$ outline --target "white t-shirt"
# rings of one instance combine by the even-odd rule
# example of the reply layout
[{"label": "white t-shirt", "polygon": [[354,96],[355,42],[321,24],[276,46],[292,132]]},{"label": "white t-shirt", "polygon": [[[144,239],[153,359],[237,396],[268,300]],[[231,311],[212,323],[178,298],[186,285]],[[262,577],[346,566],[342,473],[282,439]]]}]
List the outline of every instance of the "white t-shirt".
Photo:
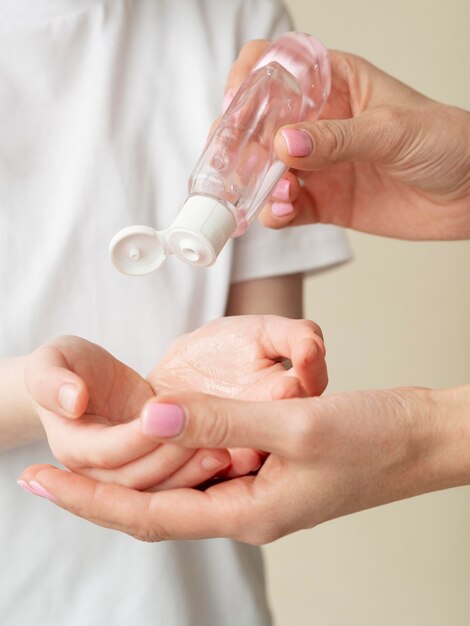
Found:
[{"label": "white t-shirt", "polygon": [[[111,237],[121,228],[138,222],[162,229],[170,223],[185,199],[187,179],[203,146],[208,129],[220,109],[226,75],[242,44],[251,38],[272,37],[291,27],[281,2],[271,0],[0,0],[0,357],[28,353],[44,341],[59,334],[76,334],[101,344],[119,358],[145,375],[175,337],[223,314],[230,282],[321,268],[348,259],[349,250],[341,230],[323,226],[272,232],[255,225],[243,238],[227,245],[213,269],[195,269],[171,257],[162,269],[146,277],[131,278],[119,274],[110,264],[107,248]],[[259,549],[224,540],[143,544],[123,534],[94,526],[18,489],[14,481],[27,464],[54,461],[45,442],[11,450],[0,454],[0,623],[10,626],[255,626],[270,624]]]}]

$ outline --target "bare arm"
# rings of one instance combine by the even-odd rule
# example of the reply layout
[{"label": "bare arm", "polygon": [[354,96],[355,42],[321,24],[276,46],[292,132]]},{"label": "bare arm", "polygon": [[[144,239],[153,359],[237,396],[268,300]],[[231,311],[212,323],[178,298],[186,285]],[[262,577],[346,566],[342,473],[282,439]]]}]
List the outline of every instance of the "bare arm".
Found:
[{"label": "bare arm", "polygon": [[24,383],[24,368],[26,356],[0,359],[0,450],[16,447],[42,439],[44,435],[44,430],[36,412],[33,407],[31,400]]},{"label": "bare arm", "polygon": [[303,317],[302,294],[302,274],[285,275],[253,280],[235,284],[231,286],[226,312],[226,316],[250,314],[274,314],[295,319]]}]

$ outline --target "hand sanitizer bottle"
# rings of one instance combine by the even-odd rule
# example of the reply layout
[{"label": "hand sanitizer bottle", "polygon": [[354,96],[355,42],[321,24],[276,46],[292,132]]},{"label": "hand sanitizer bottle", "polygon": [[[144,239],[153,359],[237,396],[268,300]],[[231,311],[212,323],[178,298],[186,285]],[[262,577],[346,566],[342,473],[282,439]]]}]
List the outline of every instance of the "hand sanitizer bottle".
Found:
[{"label": "hand sanitizer bottle", "polygon": [[122,230],[115,235],[110,246],[111,259],[118,270],[131,275],[145,274],[158,268],[169,254],[174,254],[183,261],[195,266],[206,267],[212,265],[230,237],[241,236],[259,213],[287,168],[276,156],[274,148],[275,135],[280,127],[306,119],[313,120],[318,118],[330,92],[331,76],[327,50],[317,39],[307,34],[290,32],[285,34],[273,42],[244,81],[209,140],[189,180],[189,195],[183,207],[173,223],[166,231],[157,231],[147,226],[133,226]]}]

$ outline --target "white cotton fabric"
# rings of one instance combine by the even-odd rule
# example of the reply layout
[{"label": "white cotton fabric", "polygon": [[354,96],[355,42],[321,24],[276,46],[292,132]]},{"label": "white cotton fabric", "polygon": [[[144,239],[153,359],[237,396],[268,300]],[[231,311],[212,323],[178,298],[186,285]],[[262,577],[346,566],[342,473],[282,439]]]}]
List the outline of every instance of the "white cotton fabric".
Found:
[{"label": "white cotton fabric", "polygon": [[[236,243],[230,242],[212,269],[194,269],[171,257],[161,270],[145,277],[125,277],[112,268],[108,255],[108,242],[120,228],[139,222],[161,230],[171,222],[185,199],[187,179],[205,142],[206,133],[220,109],[226,75],[242,44],[252,38],[271,37],[291,27],[281,2],[269,0],[0,0],[0,357],[24,354],[58,334],[76,334],[98,343],[143,374],[153,366],[174,338],[224,314],[230,281],[317,269],[346,260],[350,254],[342,232],[332,227],[310,227],[275,233],[257,226]],[[0,454],[0,623],[10,626],[264,626],[271,622],[265,595],[262,560],[258,549],[224,540],[143,544],[121,533],[96,527],[20,490],[14,480],[30,463],[54,462],[45,442],[8,451]]]}]

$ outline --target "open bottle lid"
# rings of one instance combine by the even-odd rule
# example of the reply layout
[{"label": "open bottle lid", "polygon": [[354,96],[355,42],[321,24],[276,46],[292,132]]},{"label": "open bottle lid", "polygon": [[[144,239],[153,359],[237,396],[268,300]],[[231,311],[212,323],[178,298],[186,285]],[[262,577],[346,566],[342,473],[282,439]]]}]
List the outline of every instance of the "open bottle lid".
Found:
[{"label": "open bottle lid", "polygon": [[110,243],[110,254],[113,265],[122,273],[130,275],[142,275],[147,274],[159,268],[166,259],[168,253],[164,233],[155,230],[150,227],[137,225],[125,228],[119,231],[113,238]]},{"label": "open bottle lid", "polygon": [[195,195],[189,197],[174,222],[167,230],[159,231],[147,226],[132,226],[121,230],[113,238],[110,244],[110,254],[113,265],[121,272],[130,275],[145,275],[159,268],[170,254],[174,254],[180,259],[188,264],[198,267],[208,267],[215,263],[218,255],[236,229],[236,221],[230,210],[221,202],[209,196]]}]

